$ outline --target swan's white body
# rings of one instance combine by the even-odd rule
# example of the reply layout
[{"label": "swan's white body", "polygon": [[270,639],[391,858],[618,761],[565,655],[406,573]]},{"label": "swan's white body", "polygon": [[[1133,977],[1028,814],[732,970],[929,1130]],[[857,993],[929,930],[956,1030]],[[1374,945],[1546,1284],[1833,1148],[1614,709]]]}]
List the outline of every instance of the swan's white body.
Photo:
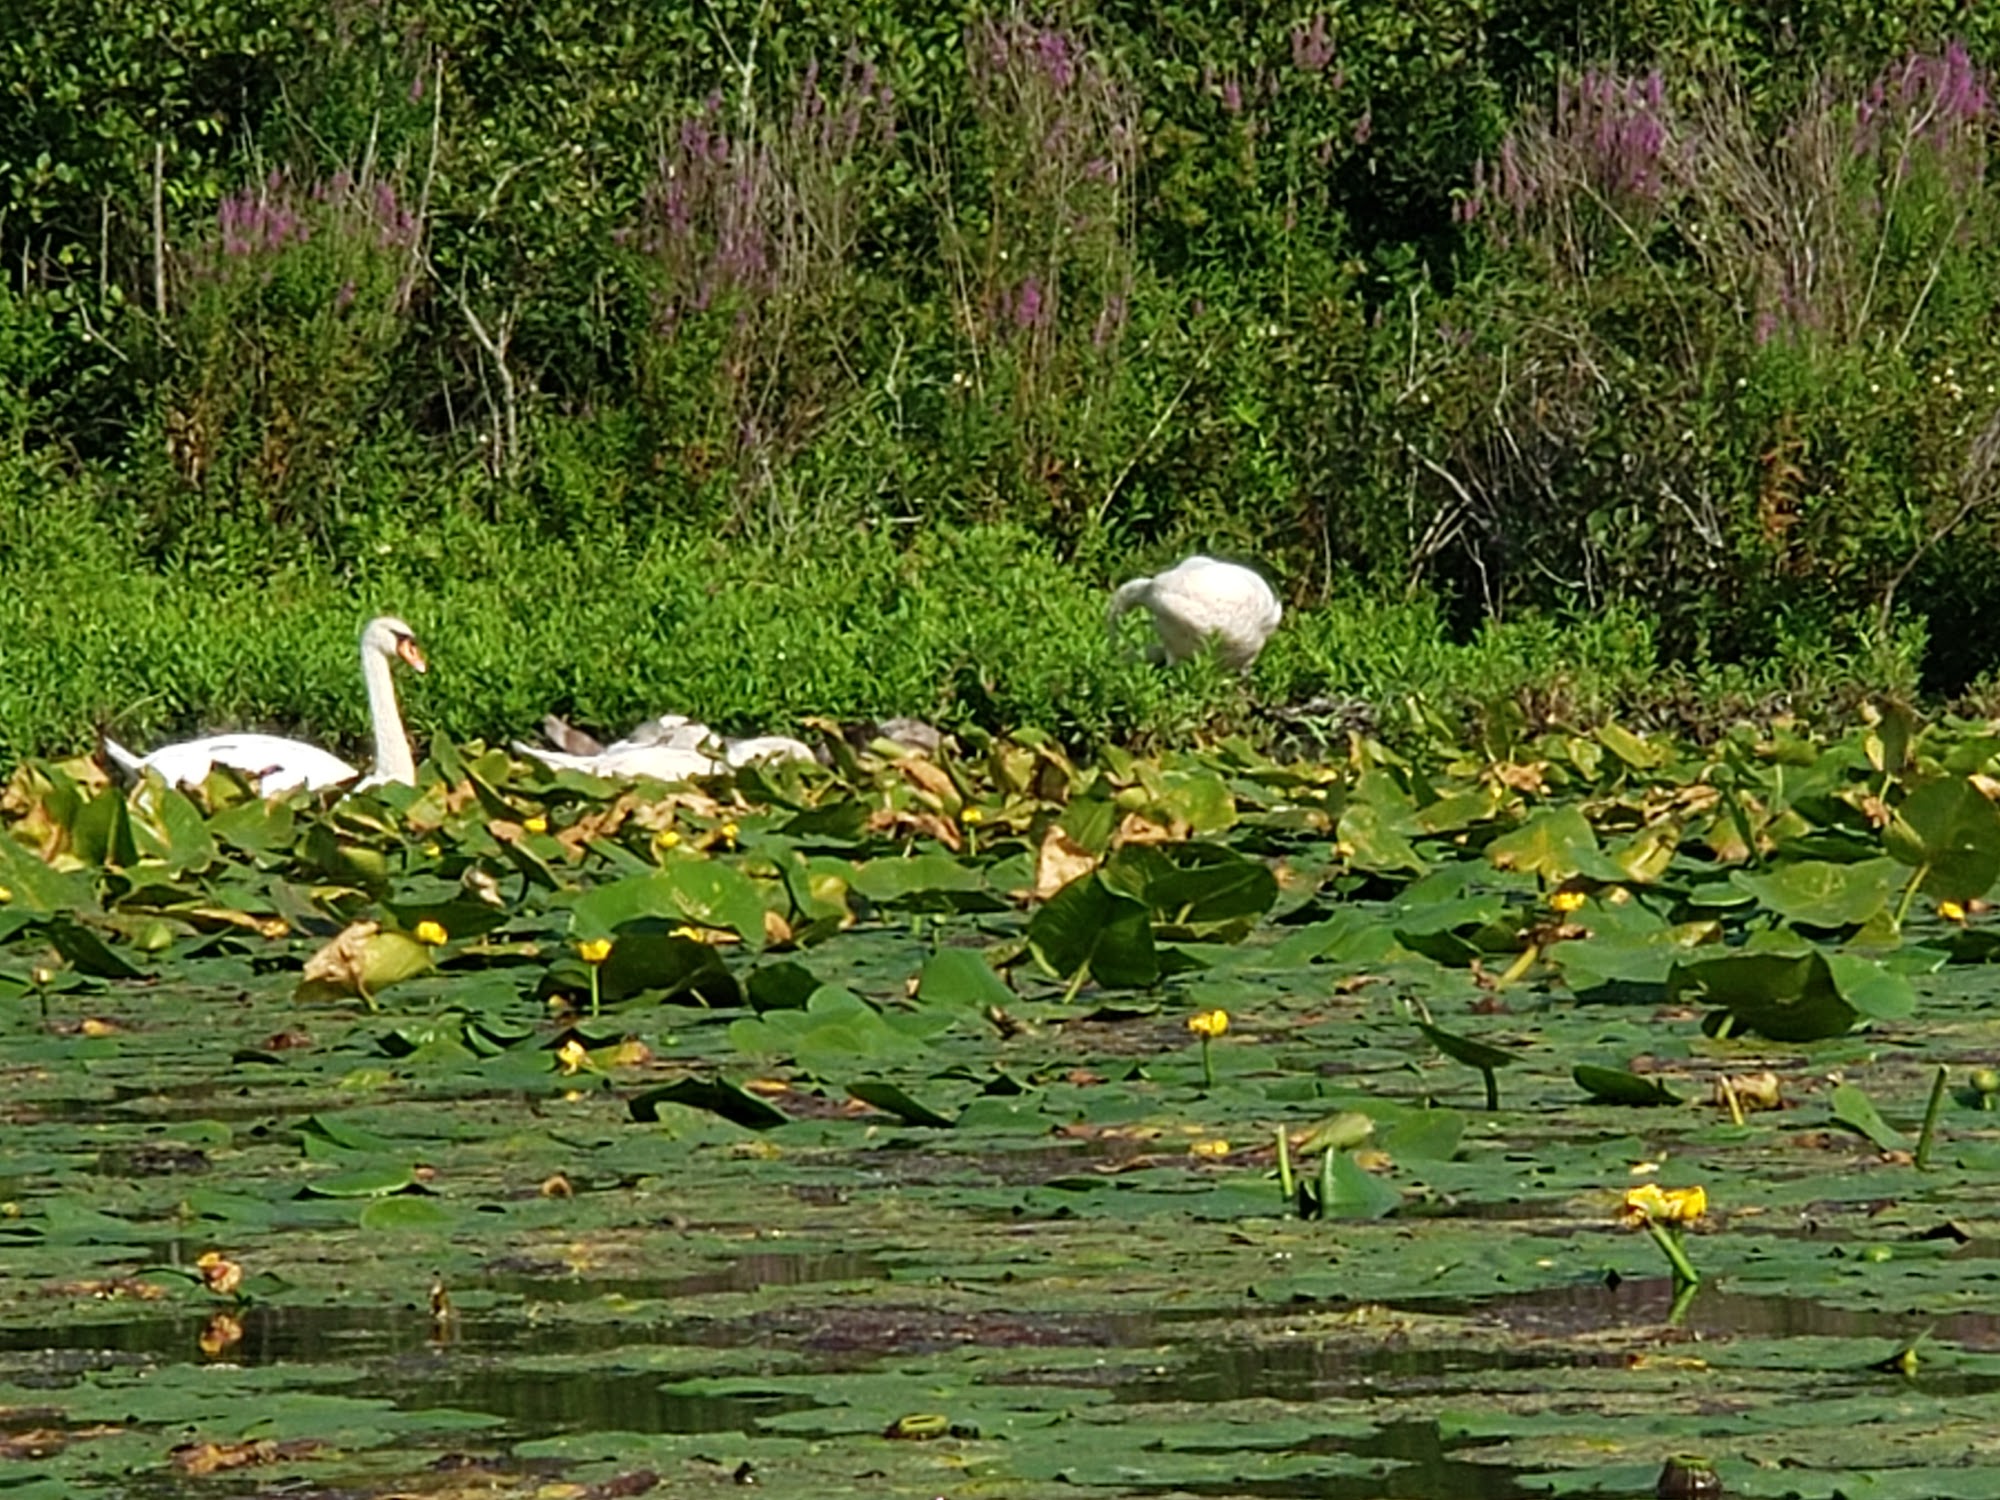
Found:
[{"label": "swan's white body", "polygon": [[[174,786],[200,786],[217,767],[231,768],[250,778],[261,796],[269,797],[300,789],[319,791],[355,781],[361,771],[326,750],[296,739],[245,731],[170,744],[141,757],[106,736],[102,744],[107,757],[134,777],[152,771]],[[388,783],[415,784],[415,758],[400,715],[391,662],[398,657],[420,673],[427,665],[410,627],[398,618],[384,616],[371,621],[361,636],[360,652],[374,736],[374,770],[358,784],[365,787]]]},{"label": "swan's white body", "polygon": [[1114,628],[1119,617],[1131,608],[1143,605],[1151,614],[1159,640],[1147,653],[1151,659],[1177,662],[1197,654],[1212,639],[1219,662],[1236,671],[1247,671],[1281,621],[1283,608],[1264,577],[1249,568],[1197,554],[1152,577],[1132,580],[1116,589],[1108,613],[1108,624]]},{"label": "swan's white body", "polygon": [[664,715],[636,726],[628,735],[594,753],[570,753],[548,750],[517,741],[512,748],[555,769],[571,769],[613,780],[648,779],[671,781],[707,776],[770,760],[814,760],[811,749],[794,738],[772,735],[731,741],[714,735],[708,725],[677,715]]}]

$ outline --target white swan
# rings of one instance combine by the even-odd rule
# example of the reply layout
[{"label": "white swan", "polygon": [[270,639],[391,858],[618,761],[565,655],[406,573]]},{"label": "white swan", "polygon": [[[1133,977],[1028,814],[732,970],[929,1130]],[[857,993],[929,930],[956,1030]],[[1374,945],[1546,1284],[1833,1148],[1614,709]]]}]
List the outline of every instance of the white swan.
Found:
[{"label": "white swan", "polygon": [[[635,727],[626,737],[596,750],[551,751],[515,740],[512,749],[553,768],[575,770],[613,780],[644,778],[672,781],[716,774],[774,760],[815,760],[810,748],[794,738],[774,735],[732,740],[716,736],[707,725],[680,715],[663,715]],[[563,733],[550,736],[581,746],[590,741],[557,719]]]},{"label": "white swan", "polygon": [[1150,611],[1159,640],[1147,650],[1148,659],[1178,662],[1196,654],[1212,639],[1220,662],[1232,670],[1247,671],[1282,619],[1282,606],[1262,576],[1247,567],[1195,554],[1159,575],[1127,581],[1114,592],[1106,622],[1113,631],[1121,614],[1142,604]]},{"label": "white swan", "polygon": [[[356,780],[360,770],[317,746],[281,736],[247,732],[216,735],[168,745],[141,757],[106,736],[101,743],[108,758],[134,777],[153,770],[171,785],[199,786],[218,765],[244,773],[266,798],[300,788],[317,792]],[[392,659],[399,658],[420,674],[428,666],[409,624],[386,615],[372,620],[361,634],[360,653],[375,742],[374,770],[358,785],[363,788],[388,783],[415,784],[415,757],[401,719],[392,672]]]}]

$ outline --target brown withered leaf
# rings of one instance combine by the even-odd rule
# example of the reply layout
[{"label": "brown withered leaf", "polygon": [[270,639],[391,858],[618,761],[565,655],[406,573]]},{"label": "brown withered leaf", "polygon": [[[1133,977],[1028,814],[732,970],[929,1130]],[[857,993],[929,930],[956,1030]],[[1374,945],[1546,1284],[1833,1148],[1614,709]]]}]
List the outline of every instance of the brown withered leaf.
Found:
[{"label": "brown withered leaf", "polygon": [[123,1300],[155,1301],[164,1298],[164,1289],[154,1283],[130,1277],[117,1277],[102,1279],[86,1279],[55,1284],[48,1289],[51,1293],[58,1296],[104,1300]]},{"label": "brown withered leaf", "polygon": [[184,1474],[197,1477],[244,1467],[296,1460],[323,1450],[328,1445],[317,1439],[300,1439],[281,1441],[265,1439],[233,1443],[195,1442],[178,1445],[170,1451],[171,1460]]},{"label": "brown withered leaf", "polygon": [[958,790],[948,774],[940,767],[926,758],[913,756],[896,763],[904,777],[922,794],[935,799],[938,808],[954,805],[960,800]]},{"label": "brown withered leaf", "polygon": [[647,1494],[661,1483],[658,1473],[651,1470],[641,1469],[618,1475],[584,1489],[578,1500],[626,1500],[630,1497]]},{"label": "brown withered leaf", "polygon": [[591,840],[607,837],[615,833],[641,804],[635,793],[627,791],[607,805],[585,814],[556,834],[557,841],[565,846],[573,856],[580,856]]},{"label": "brown withered leaf", "polygon": [[1738,1075],[1720,1075],[1716,1080],[1712,1096],[1715,1102],[1726,1107],[1729,1094],[1733,1092],[1739,1107],[1745,1112],[1778,1110],[1783,1107],[1781,1083],[1774,1071],[1765,1070],[1759,1073]]},{"label": "brown withered leaf", "polygon": [[54,1428],[36,1428],[0,1436],[0,1460],[18,1461],[47,1459],[61,1453],[68,1444],[69,1436],[65,1430]]},{"label": "brown withered leaf", "polygon": [[[1120,822],[1113,836],[1114,844],[1154,844],[1172,842],[1183,842],[1191,836],[1193,827],[1182,818],[1156,812],[1153,816],[1131,811]],[[1162,816],[1166,817],[1164,822],[1157,820]]]},{"label": "brown withered leaf", "polygon": [[955,822],[936,813],[906,808],[877,808],[871,813],[868,823],[869,831],[897,836],[908,834],[931,838],[957,853],[962,846],[962,839]]},{"label": "brown withered leaf", "polygon": [[372,1004],[375,991],[429,970],[433,964],[429,948],[403,933],[381,931],[376,922],[366,921],[352,923],[307,960],[295,996],[304,1001],[355,995]]},{"label": "brown withered leaf", "polygon": [[1072,880],[1094,869],[1098,862],[1098,857],[1078,843],[1059,825],[1051,825],[1047,832],[1037,853],[1035,884],[1032,892],[1036,899],[1047,900]]},{"label": "brown withered leaf", "polygon": [[1528,794],[1541,795],[1548,791],[1543,775],[1547,768],[1547,762],[1518,763],[1499,761],[1489,766],[1483,774],[1508,789]]}]

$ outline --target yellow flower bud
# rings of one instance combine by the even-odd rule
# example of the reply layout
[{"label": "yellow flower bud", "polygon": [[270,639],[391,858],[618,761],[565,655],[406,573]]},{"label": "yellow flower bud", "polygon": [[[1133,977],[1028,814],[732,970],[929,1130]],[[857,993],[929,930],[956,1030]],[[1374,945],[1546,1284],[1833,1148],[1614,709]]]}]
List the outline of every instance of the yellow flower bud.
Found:
[{"label": "yellow flower bud", "polygon": [[655,835],[654,844],[660,849],[671,849],[677,847],[681,842],[681,838],[677,831],[669,829]]},{"label": "yellow flower bud", "polygon": [[983,812],[978,807],[965,807],[960,814],[960,822],[965,825],[977,825],[983,822]]},{"label": "yellow flower bud", "polygon": [[412,935],[418,942],[427,946],[441,946],[448,941],[448,933],[441,923],[431,919],[424,919],[417,923]]},{"label": "yellow flower bud", "polygon": [[577,1039],[572,1038],[563,1044],[557,1053],[557,1057],[565,1074],[574,1074],[584,1067],[588,1059],[587,1051]]},{"label": "yellow flower bud", "polygon": [[1211,1039],[1219,1037],[1227,1032],[1229,1022],[1228,1012],[1219,1008],[1210,1011],[1199,1013],[1187,1021],[1187,1029],[1200,1036]]},{"label": "yellow flower bud", "polygon": [[542,834],[547,832],[548,824],[546,817],[539,815],[535,815],[526,819],[522,826],[527,833],[536,834]]},{"label": "yellow flower bud", "polygon": [[727,821],[720,825],[718,832],[721,838],[726,842],[732,845],[737,841],[740,831],[738,825],[733,821]]},{"label": "yellow flower bud", "polygon": [[1231,1149],[1227,1139],[1204,1139],[1192,1142],[1189,1149],[1191,1154],[1198,1157],[1212,1159],[1226,1157]]},{"label": "yellow flower bud", "polygon": [[1968,916],[1963,905],[1956,901],[1946,900],[1938,903],[1937,912],[1943,920],[1957,924],[1963,924]]},{"label": "yellow flower bud", "polygon": [[1580,910],[1586,902],[1586,895],[1582,890],[1566,889],[1556,891],[1549,899],[1549,905],[1557,913],[1567,915]]},{"label": "yellow flower bud", "polygon": [[594,965],[601,964],[607,960],[612,950],[612,940],[605,938],[596,938],[579,942],[576,947],[580,957],[587,963]]}]

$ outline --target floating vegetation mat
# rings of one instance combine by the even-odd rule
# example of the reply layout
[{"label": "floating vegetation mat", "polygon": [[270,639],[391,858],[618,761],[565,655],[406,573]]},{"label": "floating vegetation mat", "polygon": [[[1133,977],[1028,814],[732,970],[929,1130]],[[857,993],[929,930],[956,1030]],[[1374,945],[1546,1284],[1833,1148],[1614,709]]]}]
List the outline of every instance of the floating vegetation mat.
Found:
[{"label": "floating vegetation mat", "polygon": [[1335,766],[1270,765],[1244,750],[1082,767],[1032,739],[924,758],[877,750],[685,788],[622,788],[439,745],[418,786],[333,802],[257,802],[240,786],[112,788],[87,764],[21,767],[0,811],[0,1496],[592,1496],[671,1495],[1470,1497],[1544,1496],[2000,1497],[2000,1024],[1989,891],[2000,873],[1999,738],[1884,711],[1871,731],[1832,744],[1748,731],[1700,751],[1608,728],[1405,759],[1362,741]]}]

